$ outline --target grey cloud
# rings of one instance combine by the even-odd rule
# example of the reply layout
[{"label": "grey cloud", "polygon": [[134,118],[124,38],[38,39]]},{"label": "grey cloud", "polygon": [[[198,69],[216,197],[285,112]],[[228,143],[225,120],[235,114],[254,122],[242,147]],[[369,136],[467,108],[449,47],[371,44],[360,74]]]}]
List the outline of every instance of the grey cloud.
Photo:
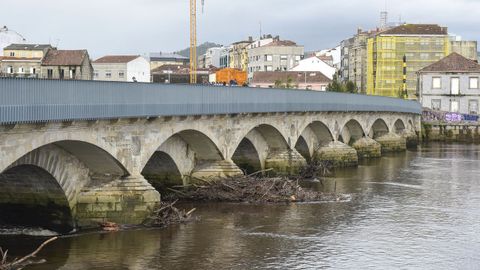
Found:
[{"label": "grey cloud", "polygon": [[[31,42],[55,42],[59,39],[59,46],[63,48],[86,48],[95,56],[112,53],[146,53],[152,51],[171,51],[187,47],[189,41],[188,0],[43,0],[24,0],[0,3],[1,24],[7,25],[21,33]],[[205,14],[199,14],[198,22],[199,34],[199,42],[210,41],[225,44],[251,36],[259,36],[259,24],[261,20],[264,33],[278,34],[287,39],[292,39],[305,46],[308,50],[334,46],[354,33],[359,26],[366,29],[375,27],[378,23],[379,13],[383,8],[385,0],[241,0],[206,0]],[[405,22],[436,23],[449,27],[450,32],[460,35],[465,39],[479,39],[478,28],[480,9],[480,0],[408,0],[398,1],[388,0],[387,5],[392,19],[397,21],[400,15]]]}]

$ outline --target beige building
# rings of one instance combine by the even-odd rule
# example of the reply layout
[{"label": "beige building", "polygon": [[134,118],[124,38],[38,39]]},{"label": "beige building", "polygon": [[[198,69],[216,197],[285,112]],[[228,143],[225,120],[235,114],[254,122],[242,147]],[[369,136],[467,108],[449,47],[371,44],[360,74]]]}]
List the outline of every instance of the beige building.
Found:
[{"label": "beige building", "polygon": [[161,53],[150,53],[150,69],[153,70],[164,65],[175,65],[180,64],[185,65],[189,65],[190,59],[187,57],[185,57],[175,53],[165,53],[159,52]]},{"label": "beige building", "polygon": [[144,58],[138,55],[110,55],[99,58],[92,63],[94,70],[94,80],[109,81],[138,82],[151,82],[150,69],[150,63]]},{"label": "beige building", "polygon": [[41,66],[41,78],[54,79],[64,79],[87,80],[92,80],[93,76],[93,68],[87,50],[49,50],[43,58]]},{"label": "beige building", "polygon": [[231,68],[238,69],[243,71],[247,71],[248,69],[248,47],[253,41],[254,40],[250,37],[248,41],[241,41],[233,43],[230,50],[230,60],[229,67]]},{"label": "beige building", "polygon": [[349,81],[353,82],[358,88],[359,92],[363,93],[367,93],[367,39],[377,33],[374,31],[363,31],[362,29],[358,29],[356,35],[349,39],[347,39],[341,42],[341,59],[340,68],[338,72],[339,78],[343,83],[347,83]]},{"label": "beige building", "polygon": [[478,60],[477,41],[465,41],[459,40],[461,41],[454,40],[456,41],[451,41],[451,52],[453,53],[457,53],[469,59],[474,60]]},{"label": "beige building", "polygon": [[40,77],[41,61],[48,50],[56,49],[50,45],[40,44],[12,44],[4,48],[3,53],[3,57],[0,57],[0,75],[3,76],[30,78],[36,78]]},{"label": "beige building", "polygon": [[286,40],[280,40],[277,36],[272,42],[262,46],[257,46],[253,43],[249,46],[248,53],[248,57],[249,61],[248,66],[248,76],[249,80],[253,79],[255,72],[266,71],[287,71],[298,65],[304,56],[304,47],[296,44],[295,42]]}]

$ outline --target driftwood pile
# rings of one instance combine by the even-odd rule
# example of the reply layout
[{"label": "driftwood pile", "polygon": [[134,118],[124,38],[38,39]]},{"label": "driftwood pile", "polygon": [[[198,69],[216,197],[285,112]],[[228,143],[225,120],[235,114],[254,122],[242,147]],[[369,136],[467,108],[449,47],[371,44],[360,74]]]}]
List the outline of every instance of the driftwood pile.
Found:
[{"label": "driftwood pile", "polygon": [[244,177],[221,179],[209,182],[197,179],[203,183],[200,185],[195,185],[179,190],[169,189],[174,192],[163,197],[167,200],[200,201],[235,202],[262,203],[304,202],[335,201],[343,200],[343,195],[331,194],[327,194],[320,192],[303,188],[298,184],[298,180],[293,180],[285,178],[257,178],[244,176]]},{"label": "driftwood pile", "polygon": [[57,239],[57,237],[54,237],[47,240],[40,245],[35,251],[28,255],[21,258],[17,258],[12,261],[9,262],[7,257],[8,253],[8,250],[5,251],[4,252],[0,246],[0,270],[20,270],[30,265],[41,264],[47,261],[43,260],[33,260],[40,251],[48,244],[53,241]]},{"label": "driftwood pile", "polygon": [[154,210],[152,214],[144,223],[145,226],[152,227],[158,227],[162,228],[167,227],[171,225],[185,223],[191,220],[192,214],[196,209],[194,208],[187,212],[184,210],[180,210],[175,207],[177,200],[171,202],[163,202]]},{"label": "driftwood pile", "polygon": [[279,203],[302,202],[344,201],[349,200],[347,196],[332,193],[328,194],[313,190],[302,188],[299,184],[299,179],[307,179],[320,178],[330,173],[331,167],[329,163],[314,161],[302,169],[297,179],[292,179],[284,177],[274,178],[259,177],[263,174],[268,173],[269,170],[261,171],[245,176],[208,181],[198,178],[192,179],[194,184],[187,186],[178,186],[171,188],[166,188],[171,192],[162,196],[163,201],[161,204],[144,224],[150,227],[165,227],[175,224],[186,223],[192,219],[191,215],[195,209],[189,211],[176,209],[175,204],[179,201],[223,202],[270,203]]}]

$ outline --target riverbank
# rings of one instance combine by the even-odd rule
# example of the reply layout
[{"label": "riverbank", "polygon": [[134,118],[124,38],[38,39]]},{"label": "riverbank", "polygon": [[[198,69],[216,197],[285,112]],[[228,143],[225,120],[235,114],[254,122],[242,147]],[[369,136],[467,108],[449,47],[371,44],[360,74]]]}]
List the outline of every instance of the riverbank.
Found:
[{"label": "riverbank", "polygon": [[471,143],[480,144],[480,123],[476,122],[422,122],[422,141],[427,142],[441,142],[452,143],[456,142],[463,143]]}]

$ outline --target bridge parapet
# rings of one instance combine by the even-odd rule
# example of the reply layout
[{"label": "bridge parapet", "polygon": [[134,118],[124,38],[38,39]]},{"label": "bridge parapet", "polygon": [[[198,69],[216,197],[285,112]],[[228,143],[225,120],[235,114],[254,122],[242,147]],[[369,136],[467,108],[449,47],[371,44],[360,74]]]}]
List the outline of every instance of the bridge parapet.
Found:
[{"label": "bridge parapet", "polygon": [[109,82],[93,81],[49,80],[0,78],[0,124],[8,124],[38,122],[91,120],[125,118],[144,118],[164,116],[212,115],[258,113],[297,112],[387,112],[421,114],[421,105],[417,102],[385,97],[299,90],[204,86]]}]

